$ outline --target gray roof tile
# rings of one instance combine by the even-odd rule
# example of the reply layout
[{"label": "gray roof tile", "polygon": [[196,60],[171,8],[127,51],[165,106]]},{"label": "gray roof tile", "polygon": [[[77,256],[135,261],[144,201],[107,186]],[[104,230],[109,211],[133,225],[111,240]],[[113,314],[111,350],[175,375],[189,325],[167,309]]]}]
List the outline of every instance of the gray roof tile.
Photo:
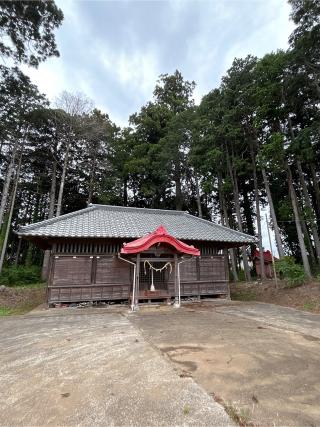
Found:
[{"label": "gray roof tile", "polygon": [[240,243],[254,243],[258,240],[253,236],[248,235],[222,226],[206,220],[198,218],[182,211],[176,211],[126,207],[122,207],[103,205],[89,205],[89,207],[81,210],[48,220],[20,227],[18,234],[22,236],[57,237],[84,237],[88,238],[92,237],[107,238],[137,238],[147,234],[155,230],[158,226],[163,225],[167,228],[168,232],[178,239],[186,240],[209,241]]}]

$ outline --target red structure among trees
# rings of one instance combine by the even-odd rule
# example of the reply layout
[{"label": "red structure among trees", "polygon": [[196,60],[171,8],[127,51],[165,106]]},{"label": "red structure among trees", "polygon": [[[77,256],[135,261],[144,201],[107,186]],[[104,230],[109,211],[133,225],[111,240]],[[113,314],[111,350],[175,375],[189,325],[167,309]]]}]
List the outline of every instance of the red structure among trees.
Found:
[{"label": "red structure among trees", "polygon": [[[263,252],[264,263],[265,269],[265,273],[267,278],[273,278],[274,274],[272,264],[272,253],[268,250],[267,250]],[[258,277],[261,277],[260,258],[260,254],[259,250],[255,250],[253,260],[255,267],[256,273]],[[275,262],[277,259],[275,256],[274,258]]]}]

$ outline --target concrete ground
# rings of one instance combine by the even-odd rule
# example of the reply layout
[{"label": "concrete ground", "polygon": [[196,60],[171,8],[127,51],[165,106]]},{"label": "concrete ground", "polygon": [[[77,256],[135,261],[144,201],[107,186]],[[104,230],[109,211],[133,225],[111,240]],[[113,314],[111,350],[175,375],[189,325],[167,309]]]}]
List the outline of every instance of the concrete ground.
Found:
[{"label": "concrete ground", "polygon": [[89,309],[54,309],[23,316],[0,318],[0,426],[140,426],[230,426],[234,425],[221,406],[214,401],[193,379],[180,377],[170,362],[142,336],[138,329],[125,317],[126,309],[121,312],[102,309],[95,310]]},{"label": "concrete ground", "polygon": [[244,422],[258,426],[320,426],[320,316],[272,305],[259,303],[237,303],[218,300],[184,305],[180,310],[169,307],[142,307],[139,312],[129,313],[127,308],[116,307],[105,309],[57,309],[34,311],[30,315],[0,318],[0,426],[72,426],[76,425],[85,426],[225,426],[234,424],[217,401],[227,405],[230,413],[238,414]]},{"label": "concrete ground", "polygon": [[143,310],[130,316],[131,322],[139,327],[146,339],[167,355],[184,376],[190,376],[210,394],[240,415],[245,422],[260,426],[320,426],[320,316],[274,305],[259,303],[205,303],[188,305],[178,311],[167,308]]}]

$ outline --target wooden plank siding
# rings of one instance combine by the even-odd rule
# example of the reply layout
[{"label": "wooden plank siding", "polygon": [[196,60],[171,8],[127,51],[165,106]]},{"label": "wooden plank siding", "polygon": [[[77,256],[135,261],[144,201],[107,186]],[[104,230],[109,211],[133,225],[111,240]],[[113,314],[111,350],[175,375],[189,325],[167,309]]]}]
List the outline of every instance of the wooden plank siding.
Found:
[{"label": "wooden plank siding", "polygon": [[[48,300],[49,304],[57,302],[101,301],[116,300],[129,300],[133,281],[133,268],[128,264],[118,259],[116,254],[123,242],[81,242],[77,244],[70,242],[54,244],[51,256],[51,265],[48,283]],[[217,254],[215,248],[208,249],[207,244],[204,252],[211,255],[203,255],[199,258],[193,258],[180,264],[181,296],[193,296],[228,295],[229,288],[225,263],[225,255]],[[169,296],[175,297],[174,280],[174,269],[167,279]]]}]

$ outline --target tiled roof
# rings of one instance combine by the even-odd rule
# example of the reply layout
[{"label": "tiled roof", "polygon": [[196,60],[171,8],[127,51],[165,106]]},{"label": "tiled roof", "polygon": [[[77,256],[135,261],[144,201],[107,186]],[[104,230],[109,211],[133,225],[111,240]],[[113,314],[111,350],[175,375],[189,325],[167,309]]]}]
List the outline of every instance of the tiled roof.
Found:
[{"label": "tiled roof", "polygon": [[210,241],[240,243],[254,243],[258,240],[254,237],[219,225],[207,220],[201,219],[182,211],[110,206],[106,205],[89,205],[89,207],[78,211],[40,222],[20,227],[17,233],[21,236],[28,236],[48,238],[50,237],[105,238],[139,238],[157,229],[160,225],[164,225],[170,234],[179,239],[185,240]]}]

